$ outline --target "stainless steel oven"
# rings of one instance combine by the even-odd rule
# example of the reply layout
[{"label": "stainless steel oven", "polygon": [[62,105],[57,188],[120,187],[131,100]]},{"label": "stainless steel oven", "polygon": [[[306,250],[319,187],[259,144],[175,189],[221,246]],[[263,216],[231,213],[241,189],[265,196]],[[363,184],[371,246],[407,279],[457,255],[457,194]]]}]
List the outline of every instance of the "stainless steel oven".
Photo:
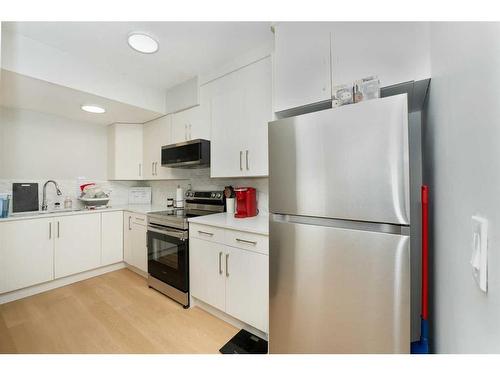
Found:
[{"label": "stainless steel oven", "polygon": [[182,304],[185,308],[189,307],[189,259],[188,218],[197,216],[225,212],[225,201],[222,191],[196,191],[188,190],[185,197],[186,201],[185,209],[171,209],[163,211],[148,213],[147,245],[148,253],[148,285]]},{"label": "stainless steel oven", "polygon": [[189,263],[188,240],[188,231],[165,226],[158,220],[149,217],[148,224],[147,240],[149,284],[180,303],[185,307],[189,307]]}]

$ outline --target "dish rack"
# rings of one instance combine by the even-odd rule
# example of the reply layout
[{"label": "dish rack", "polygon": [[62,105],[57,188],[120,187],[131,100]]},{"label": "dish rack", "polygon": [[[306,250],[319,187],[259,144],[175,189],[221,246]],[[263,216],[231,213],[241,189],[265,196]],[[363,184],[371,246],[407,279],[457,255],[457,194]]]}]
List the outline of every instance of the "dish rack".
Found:
[{"label": "dish rack", "polygon": [[80,186],[81,192],[81,196],[77,199],[81,202],[88,208],[100,208],[107,205],[110,199],[109,194],[104,193],[102,189],[98,188],[95,184],[91,183],[92,184],[85,184]]}]

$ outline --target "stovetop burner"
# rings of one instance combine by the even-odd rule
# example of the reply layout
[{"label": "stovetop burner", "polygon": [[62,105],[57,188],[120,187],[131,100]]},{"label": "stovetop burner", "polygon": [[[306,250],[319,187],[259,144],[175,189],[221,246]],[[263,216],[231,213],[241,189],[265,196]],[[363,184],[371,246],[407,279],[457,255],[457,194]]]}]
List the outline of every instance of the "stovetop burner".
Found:
[{"label": "stovetop burner", "polygon": [[175,228],[187,230],[188,228],[188,218],[224,212],[225,203],[222,192],[218,191],[212,192],[200,192],[188,191],[186,194],[186,204],[185,208],[168,208],[163,211],[152,212],[148,214],[148,221],[157,225],[170,226]]}]

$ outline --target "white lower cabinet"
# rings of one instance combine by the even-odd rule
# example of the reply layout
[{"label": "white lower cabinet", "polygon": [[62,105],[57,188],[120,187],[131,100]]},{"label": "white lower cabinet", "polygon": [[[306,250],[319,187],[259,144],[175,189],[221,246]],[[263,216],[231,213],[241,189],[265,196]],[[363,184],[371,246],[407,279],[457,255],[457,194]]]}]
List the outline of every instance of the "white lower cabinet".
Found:
[{"label": "white lower cabinet", "polygon": [[225,246],[226,287],[225,294],[225,312],[267,333],[268,315],[268,256],[250,251]]},{"label": "white lower cabinet", "polygon": [[132,223],[132,233],[131,237],[132,241],[132,257],[131,264],[146,273],[148,272],[147,261],[147,230],[145,226],[137,225],[139,224]]},{"label": "white lower cabinet", "polygon": [[[144,215],[139,215],[128,212],[126,212],[124,216],[124,261],[128,264],[145,273],[147,273],[147,231],[145,217]],[[140,224],[137,222],[142,219],[145,219]]]},{"label": "white lower cabinet", "polygon": [[225,312],[225,273],[223,267],[224,263],[224,245],[195,238],[190,238],[189,250],[190,254],[190,291],[193,296]]},{"label": "white lower cabinet", "polygon": [[117,211],[113,212],[106,212],[101,214],[101,265],[107,265],[117,263],[123,261],[123,211]]},{"label": "white lower cabinet", "polygon": [[54,276],[53,269],[54,259],[53,246],[53,219],[40,219],[15,221],[0,223],[0,293],[3,293],[37,284],[53,280]]},{"label": "white lower cabinet", "polygon": [[[198,238],[194,232],[199,228],[193,224],[190,229],[190,291],[192,296],[264,332],[268,332],[268,255],[253,251],[229,246],[225,243],[220,243]],[[232,230],[225,230],[226,238],[232,238]]]},{"label": "white lower cabinet", "polygon": [[55,278],[58,278],[97,268],[101,265],[101,239],[100,224],[101,214],[88,214],[60,217],[55,219],[55,262],[54,266]]},{"label": "white lower cabinet", "polygon": [[133,213],[129,212],[124,212],[123,219],[124,217],[123,224],[123,257],[125,263],[130,264],[132,256],[132,240],[131,242],[132,235],[132,231],[131,222]]},{"label": "white lower cabinet", "polygon": [[[122,211],[115,212],[87,213],[47,218],[40,218],[0,222],[0,294],[32,286],[123,261],[123,236],[124,232]],[[145,234],[143,239],[145,248]]]}]

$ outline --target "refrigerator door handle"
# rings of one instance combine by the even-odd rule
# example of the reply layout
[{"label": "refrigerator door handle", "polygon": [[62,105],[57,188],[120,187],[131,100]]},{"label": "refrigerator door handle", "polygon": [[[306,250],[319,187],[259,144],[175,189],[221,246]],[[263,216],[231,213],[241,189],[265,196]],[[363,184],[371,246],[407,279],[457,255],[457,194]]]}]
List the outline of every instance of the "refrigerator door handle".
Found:
[{"label": "refrigerator door handle", "polygon": [[405,225],[400,225],[384,223],[372,222],[357,221],[340,219],[324,218],[279,214],[270,214],[270,222],[279,222],[299,224],[304,224],[323,227],[330,227],[342,229],[347,229],[363,231],[383,233],[410,236],[410,227]]}]

